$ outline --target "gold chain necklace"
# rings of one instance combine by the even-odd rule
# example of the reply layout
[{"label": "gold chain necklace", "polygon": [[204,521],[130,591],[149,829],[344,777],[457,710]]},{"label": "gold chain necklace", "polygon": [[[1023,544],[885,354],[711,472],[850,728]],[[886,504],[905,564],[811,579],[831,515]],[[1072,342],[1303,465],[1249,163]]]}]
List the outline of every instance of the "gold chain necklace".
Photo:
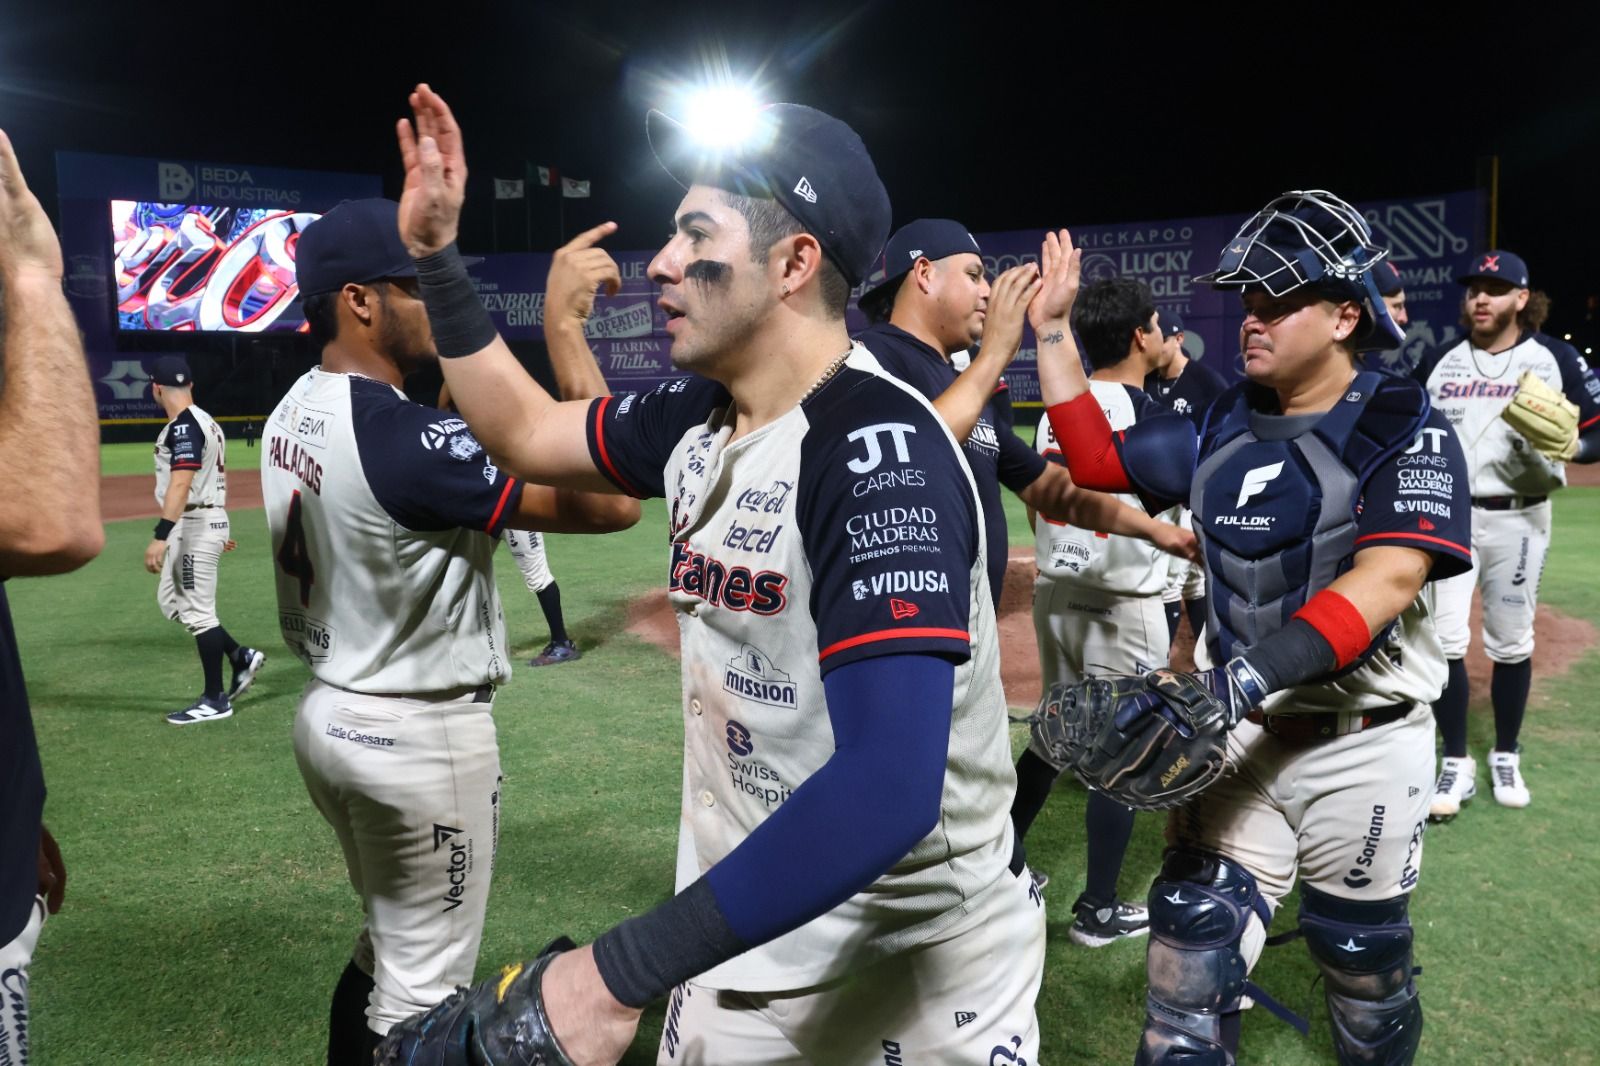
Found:
[{"label": "gold chain necklace", "polygon": [[852,348],[842,353],[825,368],[821,376],[805,393],[798,403],[803,404],[835,376],[844,365],[854,349]]}]

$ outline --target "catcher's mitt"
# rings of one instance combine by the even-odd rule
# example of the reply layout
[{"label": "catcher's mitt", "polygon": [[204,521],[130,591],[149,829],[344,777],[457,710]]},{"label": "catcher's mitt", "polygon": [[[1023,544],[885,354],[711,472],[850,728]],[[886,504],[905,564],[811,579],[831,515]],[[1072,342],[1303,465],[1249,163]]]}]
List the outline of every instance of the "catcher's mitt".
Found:
[{"label": "catcher's mitt", "polygon": [[550,945],[532,962],[506,967],[499,975],[470,988],[461,987],[440,1004],[393,1027],[375,1052],[374,1066],[574,1066],[549,1028],[541,990],[542,974],[556,955],[577,945],[563,937]]},{"label": "catcher's mitt", "polygon": [[1094,678],[1072,685],[1055,684],[1046,693],[1031,723],[1035,748],[1059,770],[1071,770],[1083,783],[1137,809],[1159,809],[1175,806],[1212,784],[1224,771],[1226,734],[1237,721],[1224,701],[1193,675],[1163,669],[1141,676]]},{"label": "catcher's mitt", "polygon": [[1529,442],[1535,450],[1551,459],[1566,462],[1575,455],[1578,447],[1579,408],[1560,392],[1546,384],[1530,371],[1524,371],[1519,378],[1517,391],[1502,412],[1501,417]]}]

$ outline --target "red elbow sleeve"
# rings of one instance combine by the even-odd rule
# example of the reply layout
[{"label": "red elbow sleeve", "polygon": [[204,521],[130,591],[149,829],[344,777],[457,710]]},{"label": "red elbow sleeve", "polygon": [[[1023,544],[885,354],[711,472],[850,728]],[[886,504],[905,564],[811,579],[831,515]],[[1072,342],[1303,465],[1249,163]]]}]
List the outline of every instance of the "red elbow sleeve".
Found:
[{"label": "red elbow sleeve", "polygon": [[1091,392],[1086,392],[1075,399],[1048,407],[1047,414],[1074,483],[1086,489],[1108,492],[1128,492],[1133,490],[1117,450],[1114,433],[1100,405]]},{"label": "red elbow sleeve", "polygon": [[1330,644],[1337,658],[1337,667],[1341,669],[1356,661],[1371,643],[1373,639],[1366,621],[1357,608],[1344,596],[1330,589],[1324,589],[1311,598],[1293,617],[1301,619],[1309,624]]}]

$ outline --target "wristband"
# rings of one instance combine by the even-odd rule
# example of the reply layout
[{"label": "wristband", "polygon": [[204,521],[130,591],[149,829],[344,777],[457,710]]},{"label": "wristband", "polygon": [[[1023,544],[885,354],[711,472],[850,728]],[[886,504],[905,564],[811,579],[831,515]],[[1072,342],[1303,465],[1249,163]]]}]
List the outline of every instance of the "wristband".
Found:
[{"label": "wristband", "polygon": [[497,338],[497,330],[477,294],[456,246],[453,242],[437,253],[414,260],[422,299],[428,315],[436,348],[441,358],[457,358],[474,354],[488,347]]},{"label": "wristband", "polygon": [[164,541],[168,539],[175,525],[174,521],[161,518],[157,523],[154,529],[154,539],[160,541]]},{"label": "wristband", "polygon": [[628,1007],[643,1007],[670,991],[673,987],[743,953],[748,947],[731,931],[707,880],[702,877],[666,902],[601,934],[592,945],[594,961],[601,977],[614,998]]}]

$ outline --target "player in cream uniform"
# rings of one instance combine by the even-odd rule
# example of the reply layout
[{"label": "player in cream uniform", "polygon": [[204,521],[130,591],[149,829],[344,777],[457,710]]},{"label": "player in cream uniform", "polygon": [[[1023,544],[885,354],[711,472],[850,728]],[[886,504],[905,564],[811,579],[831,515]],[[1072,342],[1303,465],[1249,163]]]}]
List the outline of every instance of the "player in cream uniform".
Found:
[{"label": "player in cream uniform", "polygon": [[[1466,453],[1472,501],[1473,571],[1432,585],[1435,623],[1449,668],[1449,684],[1433,708],[1443,744],[1443,759],[1429,815],[1436,819],[1453,817],[1476,792],[1476,764],[1467,751],[1468,679],[1464,661],[1470,637],[1469,616],[1474,587],[1482,591],[1484,647],[1493,665],[1491,691],[1497,740],[1488,757],[1496,802],[1514,808],[1528,806],[1531,797],[1520,771],[1519,736],[1531,684],[1536,598],[1551,534],[1551,494],[1566,484],[1565,463],[1542,454],[1502,417],[1525,373],[1534,376],[1578,407],[1581,436],[1575,462],[1593,462],[1600,452],[1600,384],[1570,346],[1522,327],[1517,318],[1529,299],[1527,266],[1511,252],[1491,251],[1476,257],[1461,278],[1470,333],[1459,343],[1426,355],[1412,374],[1428,389],[1434,406],[1450,421]],[[1450,487],[1435,470],[1415,467],[1410,494],[1421,500],[1442,499]]]},{"label": "player in cream uniform", "polygon": [[280,626],[284,641],[311,669],[293,727],[296,758],[311,799],[335,831],[366,915],[353,955],[332,996],[329,1065],[369,1060],[378,1040],[395,1022],[435,1004],[473,976],[497,843],[501,773],[492,708],[495,690],[511,677],[505,625],[491,563],[500,532],[508,527],[603,531],[630,525],[638,510],[626,501],[528,486],[498,469],[459,417],[411,402],[399,389],[405,374],[436,358],[411,259],[399,241],[394,201],[364,200],[343,203],[303,231],[297,250],[297,274],[313,339],[322,344],[322,364],[295,382],[268,419],[261,448],[262,489],[271,533]]},{"label": "player in cream uniform", "polygon": [[[160,574],[157,603],[165,616],[183,625],[194,636],[204,675],[204,694],[189,707],[166,716],[169,724],[183,725],[231,717],[233,698],[243,694],[266,659],[264,653],[238,644],[221,624],[216,609],[217,570],[222,554],[229,549],[231,528],[226,506],[225,437],[217,422],[194,403],[192,373],[182,356],[164,356],[157,360],[152,371],[152,396],[169,417],[155,444],[155,496],[162,513],[144,557],[146,571]],[[221,668],[224,657],[233,665],[232,682],[224,689]]]}]

